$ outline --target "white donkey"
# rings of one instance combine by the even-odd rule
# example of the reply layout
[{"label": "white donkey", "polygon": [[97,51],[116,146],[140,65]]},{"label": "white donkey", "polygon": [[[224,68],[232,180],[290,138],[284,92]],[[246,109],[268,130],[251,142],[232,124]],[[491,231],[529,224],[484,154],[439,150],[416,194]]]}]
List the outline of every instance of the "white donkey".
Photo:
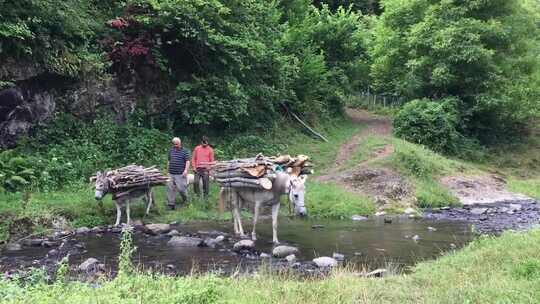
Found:
[{"label": "white donkey", "polygon": [[96,176],[95,185],[95,196],[96,200],[101,200],[106,194],[110,192],[112,194],[112,198],[116,206],[117,214],[116,221],[114,225],[117,226],[120,224],[122,210],[121,209],[124,205],[126,209],[127,224],[129,227],[130,223],[130,204],[132,200],[137,199],[142,197],[147,204],[146,209],[145,215],[149,215],[148,214],[153,202],[153,195],[151,187],[141,188],[137,188],[119,193],[116,192],[111,189],[109,180],[106,177],[105,173],[98,172]]},{"label": "white donkey", "polygon": [[304,204],[305,184],[308,175],[293,176],[283,172],[278,172],[273,182],[273,186],[271,190],[267,190],[251,188],[222,188],[220,192],[220,200],[230,202],[234,225],[235,234],[245,237],[240,215],[240,210],[243,202],[254,203],[253,228],[251,238],[256,241],[256,226],[259,215],[259,211],[262,205],[267,205],[272,207],[272,221],[273,243],[278,244],[277,229],[278,222],[277,221],[280,205],[280,197],[285,194],[288,194],[289,202],[294,204],[295,215],[304,216],[308,215]]}]

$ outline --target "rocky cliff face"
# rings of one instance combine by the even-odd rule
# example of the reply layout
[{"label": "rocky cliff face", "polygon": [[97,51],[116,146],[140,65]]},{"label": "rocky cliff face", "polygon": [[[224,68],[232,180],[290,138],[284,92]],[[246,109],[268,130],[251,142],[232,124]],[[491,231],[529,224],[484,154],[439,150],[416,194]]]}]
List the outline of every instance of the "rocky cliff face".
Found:
[{"label": "rocky cliff face", "polygon": [[18,139],[36,128],[44,125],[58,112],[67,112],[83,119],[92,119],[97,111],[104,108],[113,113],[119,123],[123,122],[128,114],[135,110],[136,100],[133,86],[123,86],[119,89],[114,80],[89,79],[78,81],[58,75],[47,73],[34,63],[18,62],[11,60],[7,60],[0,64],[0,80],[9,80],[10,84],[0,89],[0,148],[11,148],[15,146]]},{"label": "rocky cliff face", "polygon": [[28,133],[33,127],[43,125],[53,114],[55,110],[56,104],[52,95],[47,92],[25,92],[19,87],[14,87],[0,91],[0,147],[7,148],[15,146],[17,140],[20,136]]}]

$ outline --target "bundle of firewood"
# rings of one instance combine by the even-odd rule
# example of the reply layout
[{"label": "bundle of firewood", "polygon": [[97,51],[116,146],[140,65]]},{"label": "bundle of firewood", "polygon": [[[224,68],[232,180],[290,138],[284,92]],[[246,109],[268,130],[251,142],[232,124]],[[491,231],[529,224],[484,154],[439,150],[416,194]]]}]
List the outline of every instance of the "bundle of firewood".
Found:
[{"label": "bundle of firewood", "polygon": [[144,166],[136,165],[129,165],[124,167],[108,171],[105,174],[110,183],[110,187],[114,190],[139,187],[162,185],[166,184],[168,180],[168,176],[164,175],[154,166],[146,168]]},{"label": "bundle of firewood", "polygon": [[268,190],[272,189],[272,183],[278,171],[285,171],[292,175],[309,174],[313,172],[308,168],[311,166],[308,161],[309,157],[302,155],[295,157],[288,155],[283,155],[275,157],[267,157],[260,154],[256,156],[257,157],[217,162],[212,165],[211,170],[214,179],[223,187],[241,187],[260,188]]}]

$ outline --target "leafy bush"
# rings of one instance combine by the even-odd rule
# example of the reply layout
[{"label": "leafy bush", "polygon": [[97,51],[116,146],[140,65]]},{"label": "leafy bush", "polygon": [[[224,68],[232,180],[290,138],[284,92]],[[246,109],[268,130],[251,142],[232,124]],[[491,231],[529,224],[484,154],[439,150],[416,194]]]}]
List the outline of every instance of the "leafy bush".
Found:
[{"label": "leafy bush", "polygon": [[30,185],[36,179],[36,172],[34,171],[32,162],[28,159],[24,158],[23,156],[17,155],[15,151],[4,151],[0,153],[0,192],[1,190],[12,192],[19,191]]},{"label": "leafy bush", "polygon": [[31,162],[36,173],[32,181],[37,188],[44,190],[51,190],[70,186],[86,182],[95,172],[135,163],[143,165],[160,165],[164,168],[166,163],[167,151],[171,136],[164,132],[142,126],[135,120],[130,120],[124,124],[118,124],[108,115],[87,123],[76,119],[70,115],[64,114],[55,119],[48,127],[40,129],[34,138],[20,143],[19,151],[23,152],[25,162]]},{"label": "leafy bush", "polygon": [[458,128],[459,120],[455,105],[456,100],[452,98],[447,98],[437,102],[424,99],[418,100],[414,100],[408,103],[399,111],[394,120],[394,131],[397,136],[414,143],[424,145],[437,152],[456,153],[459,145],[460,135],[457,129]]}]

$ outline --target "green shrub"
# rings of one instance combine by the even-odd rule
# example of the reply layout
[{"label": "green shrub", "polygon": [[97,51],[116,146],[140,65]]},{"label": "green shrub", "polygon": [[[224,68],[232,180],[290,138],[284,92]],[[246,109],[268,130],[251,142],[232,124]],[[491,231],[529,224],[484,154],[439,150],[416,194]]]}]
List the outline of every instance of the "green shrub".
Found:
[{"label": "green shrub", "polygon": [[30,160],[18,154],[13,150],[9,150],[0,153],[0,192],[2,190],[11,192],[20,191],[29,186],[36,177],[36,173]]},{"label": "green shrub", "polygon": [[426,99],[414,100],[404,105],[394,119],[394,133],[399,137],[414,143],[424,145],[437,152],[456,153],[460,136],[457,129],[459,121],[458,115],[456,109],[456,99],[452,98],[448,98],[437,101],[433,101]]}]

